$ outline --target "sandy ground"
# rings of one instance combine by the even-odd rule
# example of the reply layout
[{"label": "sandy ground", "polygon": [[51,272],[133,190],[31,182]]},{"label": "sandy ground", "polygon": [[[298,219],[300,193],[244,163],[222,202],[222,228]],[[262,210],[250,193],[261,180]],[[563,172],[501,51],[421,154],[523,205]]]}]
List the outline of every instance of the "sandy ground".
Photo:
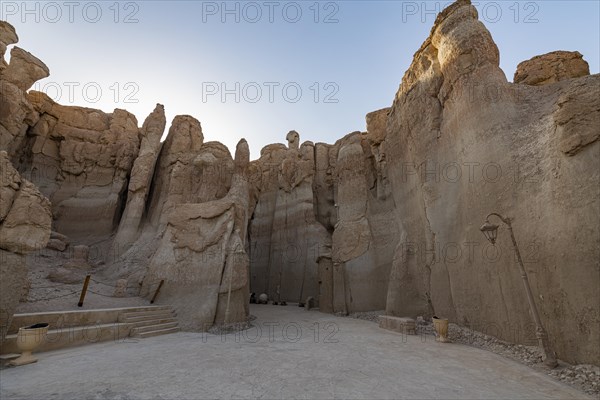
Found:
[{"label": "sandy ground", "polygon": [[253,327],[246,331],[222,335],[195,333],[180,333],[135,341],[131,339],[39,354],[39,363],[0,371],[0,395],[1,399],[191,399],[214,398],[339,398],[372,399],[376,398],[439,399],[553,399],[592,398],[522,364],[485,350],[454,343],[446,344],[437,343],[429,336],[406,336],[383,330],[370,321],[339,317],[289,306],[251,305]]}]

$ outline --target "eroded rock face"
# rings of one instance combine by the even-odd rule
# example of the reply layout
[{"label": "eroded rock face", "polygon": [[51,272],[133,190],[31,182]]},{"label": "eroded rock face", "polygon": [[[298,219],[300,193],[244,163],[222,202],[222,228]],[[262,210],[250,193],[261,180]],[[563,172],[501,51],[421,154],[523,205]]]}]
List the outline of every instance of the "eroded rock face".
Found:
[{"label": "eroded rock face", "polygon": [[54,102],[45,93],[33,92],[27,97],[40,115],[39,121],[28,131],[28,146],[30,157],[19,166],[52,202],[56,230],[71,237],[100,237],[111,234],[118,224],[128,185],[128,176],[138,152],[140,140],[136,117],[125,110],[116,109],[113,113],[107,114],[99,110],[80,107],[63,106]]},{"label": "eroded rock face", "polygon": [[42,61],[28,52],[16,46],[11,49],[11,59],[9,64],[2,72],[2,79],[13,84],[21,90],[26,91],[30,89],[35,82],[49,76],[49,69]]},{"label": "eroded rock face", "polygon": [[32,183],[22,178],[9,161],[8,154],[4,151],[0,151],[0,298],[0,343],[3,341],[15,310],[23,293],[23,289],[27,284],[27,268],[25,264],[25,254],[45,247],[50,237],[52,218],[50,210],[50,203],[37,189]]},{"label": "eroded rock face", "polygon": [[5,21],[0,21],[0,75],[3,69],[7,66],[6,62],[4,60],[4,56],[8,45],[13,44],[18,42],[18,37],[14,28],[12,25]]},{"label": "eroded rock face", "polygon": [[508,83],[498,65],[498,52],[489,33],[477,19],[477,11],[466,1],[457,1],[438,16],[430,36],[417,53],[401,84],[388,118],[388,133],[384,141],[387,175],[395,205],[394,214],[400,229],[388,288],[387,313],[398,316],[437,315],[512,342],[531,343],[535,341],[532,322],[509,236],[502,226],[494,248],[478,230],[486,215],[494,211],[512,218],[516,237],[522,251],[538,308],[558,356],[570,362],[597,362],[599,311],[588,306],[600,302],[599,287],[588,278],[597,275],[599,252],[596,239],[600,234],[597,222],[600,197],[597,182],[600,177],[597,132],[592,126],[599,126],[600,97],[595,93],[600,79],[598,75],[566,80],[538,88]]},{"label": "eroded rock face", "polygon": [[18,254],[25,254],[32,251],[41,249],[45,247],[50,237],[52,218],[50,210],[50,203],[37,189],[32,183],[22,178],[11,164],[5,151],[0,151],[0,165],[2,171],[0,185],[1,198],[0,203],[0,248]]},{"label": "eroded rock face", "polygon": [[529,60],[521,62],[517,67],[514,77],[514,83],[518,83],[536,86],[540,86],[568,79],[586,76],[590,74],[588,63],[583,58],[582,54],[578,52],[562,51],[555,51],[542,55],[536,56]]},{"label": "eroded rock face", "polygon": [[183,329],[203,332],[212,326],[246,321],[248,314],[248,274],[249,260],[245,249],[246,233],[248,222],[248,178],[249,150],[246,141],[242,139],[237,147],[231,188],[224,198],[202,203],[187,203],[179,206],[168,213],[166,229],[158,248],[152,259],[143,283],[142,294],[151,296],[161,280],[165,280],[158,302],[173,305],[180,317],[180,323]]},{"label": "eroded rock face", "polygon": [[266,294],[275,301],[286,301],[303,302],[308,296],[317,297],[319,293],[319,271],[317,261],[330,236],[323,225],[317,221],[315,213],[315,196],[313,192],[314,175],[316,170],[314,145],[310,142],[306,142],[299,146],[299,134],[293,130],[287,134],[288,146],[280,145],[269,145],[261,151],[261,157],[256,163],[256,173],[252,182],[257,186],[258,193],[252,220],[249,227],[250,235],[249,251],[251,258],[251,267],[252,291]]},{"label": "eroded rock face", "polygon": [[133,165],[129,181],[127,200],[126,206],[120,221],[118,230],[114,240],[115,246],[121,248],[115,251],[120,252],[128,248],[137,237],[145,207],[157,158],[161,147],[160,141],[166,125],[166,121],[164,109],[162,105],[158,104],[155,109],[146,119],[141,129],[141,141],[139,153]]},{"label": "eroded rock face", "polygon": [[39,114],[29,101],[26,91],[38,79],[48,76],[48,69],[41,61],[25,51],[16,47],[11,50],[11,65],[9,66],[4,59],[6,46],[19,41],[13,26],[4,21],[0,21],[0,150],[5,150],[15,167],[20,168],[20,159],[24,156],[29,157],[26,147],[26,135],[28,130],[38,122]]},{"label": "eroded rock face", "polygon": [[166,140],[163,145],[156,169],[152,196],[149,200],[149,220],[154,227],[161,231],[166,224],[168,215],[171,209],[182,203],[200,203],[222,198],[226,195],[230,187],[233,168],[233,161],[227,148],[219,142],[204,142],[201,125],[195,118],[188,116],[176,116],[173,121]]}]

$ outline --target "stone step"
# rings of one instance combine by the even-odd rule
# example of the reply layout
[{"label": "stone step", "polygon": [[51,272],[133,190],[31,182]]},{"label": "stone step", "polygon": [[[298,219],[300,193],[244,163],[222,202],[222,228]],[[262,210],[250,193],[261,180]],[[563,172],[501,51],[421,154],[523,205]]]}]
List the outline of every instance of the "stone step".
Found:
[{"label": "stone step", "polygon": [[160,330],[151,331],[138,334],[134,337],[142,338],[146,338],[156,336],[178,332],[181,329],[178,327],[175,327],[171,328]]},{"label": "stone step", "polygon": [[131,335],[135,337],[140,334],[142,333],[154,331],[159,331],[167,329],[172,328],[178,327],[178,322],[174,321],[176,322],[170,322],[159,324],[154,325],[150,325],[139,327],[133,328],[131,332]]},{"label": "stone step", "polygon": [[15,335],[20,327],[29,326],[38,323],[48,323],[50,329],[60,329],[64,327],[96,325],[113,323],[122,321],[118,321],[121,314],[126,314],[138,312],[169,312],[172,310],[170,306],[143,306],[139,307],[132,307],[101,309],[77,310],[59,311],[28,313],[14,314],[11,325],[7,333]]},{"label": "stone step", "polygon": [[379,315],[379,327],[388,330],[404,334],[416,335],[416,324],[415,320],[411,318],[390,316],[388,315]]},{"label": "stone step", "polygon": [[145,326],[162,324],[164,323],[177,322],[176,318],[172,317],[174,318],[164,318],[147,320],[130,323],[132,326],[132,328],[144,327]]},{"label": "stone step", "polygon": [[174,312],[170,311],[168,312],[141,313],[129,313],[123,314],[119,317],[119,321],[122,322],[132,323],[152,320],[166,318],[173,318],[176,316]]},{"label": "stone step", "polygon": [[[129,336],[132,328],[131,324],[123,323],[104,324],[83,326],[49,329],[45,340],[35,352],[40,352],[95,343],[112,340],[116,341],[121,340]],[[17,346],[17,334],[11,334],[6,336],[5,340],[0,347],[0,353],[4,354],[13,353],[21,353]]]}]

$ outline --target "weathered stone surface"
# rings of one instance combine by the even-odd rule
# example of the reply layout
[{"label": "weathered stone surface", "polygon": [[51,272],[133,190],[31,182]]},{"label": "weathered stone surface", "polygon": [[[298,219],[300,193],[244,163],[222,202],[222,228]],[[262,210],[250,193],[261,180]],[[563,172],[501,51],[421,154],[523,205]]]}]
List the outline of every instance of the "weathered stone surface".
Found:
[{"label": "weathered stone surface", "polygon": [[366,116],[367,131],[369,132],[369,141],[373,144],[379,145],[384,139],[387,133],[387,118],[391,108],[385,108],[380,110],[379,110],[368,113]]},{"label": "weathered stone surface", "polygon": [[579,79],[576,83],[567,87],[560,95],[556,104],[557,108],[553,114],[554,122],[560,150],[567,155],[572,156],[578,153],[586,147],[595,142],[600,138],[600,103],[600,86],[596,75],[591,77]]},{"label": "weathered stone surface", "polygon": [[115,109],[111,115],[91,108],[62,106],[52,101],[46,94],[33,92],[27,97],[40,115],[39,122],[28,131],[30,156],[20,167],[52,202],[56,229],[61,232],[70,236],[99,237],[110,234],[118,224],[126,193],[129,174],[139,149],[139,130],[135,116],[125,110]]},{"label": "weathered stone surface", "polygon": [[9,67],[4,58],[6,46],[17,42],[18,38],[13,26],[4,21],[0,21],[0,150],[7,151],[10,159],[16,167],[20,168],[20,159],[23,155],[27,156],[26,133],[39,120],[39,115],[29,101],[25,92],[35,81],[48,76],[48,69],[42,62],[22,49],[15,47],[11,50],[11,63]]},{"label": "weathered stone surface", "polygon": [[415,319],[406,317],[397,317],[386,315],[380,315],[379,318],[379,327],[383,329],[390,330],[398,333],[405,334],[416,335],[416,324]]},{"label": "weathered stone surface", "polygon": [[5,151],[0,151],[0,164],[2,172],[0,179],[0,191],[2,198],[0,205],[0,248],[19,254],[24,254],[30,251],[37,250],[44,248],[50,236],[52,217],[50,210],[50,203],[37,189],[31,182],[21,178],[17,172],[12,166]]},{"label": "weathered stone surface", "polygon": [[64,242],[60,240],[51,238],[48,242],[46,247],[50,249],[56,250],[61,252],[65,250],[67,246],[68,245]]},{"label": "weathered stone surface", "polygon": [[170,304],[176,309],[183,329],[196,331],[209,329],[211,326],[246,321],[248,314],[248,267],[249,261],[245,249],[246,233],[248,221],[248,174],[249,152],[246,140],[241,140],[237,147],[231,188],[224,198],[202,203],[189,203],[180,205],[169,212],[166,229],[158,248],[152,259],[143,283],[142,294],[150,296],[157,282],[165,280],[158,303]]},{"label": "weathered stone surface", "polygon": [[61,252],[65,250],[69,244],[70,241],[69,241],[68,237],[57,232],[53,231],[52,231],[48,242],[46,247],[54,250],[61,251]]},{"label": "weathered stone surface", "polygon": [[562,80],[581,77],[590,75],[589,67],[588,63],[584,60],[582,54],[578,52],[562,51],[556,51],[541,55],[536,56],[529,60],[521,62],[517,67],[514,77],[514,83],[520,83],[535,86],[539,86],[557,82]]},{"label": "weathered stone surface", "polygon": [[0,344],[4,339],[17,305],[22,297],[24,288],[27,284],[27,268],[25,264],[25,254],[31,251],[44,248],[50,236],[52,216],[50,210],[50,203],[37,189],[31,182],[21,178],[12,165],[5,151],[0,151]]},{"label": "weathered stone surface", "polygon": [[170,210],[182,203],[201,203],[222,198],[226,195],[231,184],[231,176],[233,168],[233,161],[229,152],[225,146],[216,142],[204,143],[201,125],[195,118],[188,116],[175,116],[166,139],[162,147],[161,154],[156,167],[156,178],[153,182],[153,195],[149,200],[149,219],[153,226],[160,230],[166,225]]},{"label": "weathered stone surface", "polygon": [[466,1],[457,1],[438,16],[430,36],[417,53],[401,84],[388,118],[388,133],[383,143],[387,156],[387,173],[395,206],[394,212],[400,231],[388,288],[387,313],[396,316],[438,315],[509,341],[528,344],[535,340],[531,317],[509,237],[503,226],[499,232],[497,247],[492,247],[478,229],[487,214],[495,210],[512,218],[516,237],[524,254],[526,268],[541,316],[558,357],[574,363],[597,362],[600,333],[598,309],[588,305],[600,303],[600,294],[596,279],[600,254],[596,238],[600,235],[598,221],[600,165],[597,136],[599,97],[595,92],[600,80],[598,75],[561,81],[555,84],[536,87],[508,83],[498,64],[498,52],[489,33],[477,19],[477,11]]},{"label": "weathered stone surface", "polygon": [[1,79],[11,83],[18,87],[21,91],[26,91],[30,89],[36,81],[40,80],[49,76],[49,69],[42,61],[28,52],[16,46],[11,49],[11,57],[9,65],[2,71]]},{"label": "weathered stone surface", "polygon": [[275,301],[288,301],[301,302],[309,296],[318,297],[318,267],[317,260],[326,242],[330,240],[326,228],[316,220],[313,189],[313,181],[315,173],[314,144],[306,142],[299,146],[299,136],[297,132],[291,131],[287,134],[288,148],[282,145],[271,145],[261,150],[261,157],[257,162],[257,179],[253,181],[258,188],[258,197],[250,227],[251,285],[254,292],[265,292]]},{"label": "weathered stone surface", "polygon": [[25,256],[23,255],[4,250],[0,248],[0,344],[4,341],[9,327],[10,327],[13,315],[21,297],[23,287],[26,283],[27,279],[27,268],[25,264]]},{"label": "weathered stone surface", "polygon": [[133,165],[129,182],[127,200],[126,206],[120,221],[118,230],[115,237],[113,247],[118,254],[129,247],[137,237],[145,207],[156,162],[161,146],[160,141],[166,125],[164,106],[157,104],[156,108],[146,119],[141,129],[141,141],[139,153]]},{"label": "weathered stone surface", "polygon": [[4,56],[8,45],[13,44],[18,42],[18,37],[14,28],[12,25],[5,21],[0,21],[0,75],[5,67],[6,67],[6,63],[4,59]]}]

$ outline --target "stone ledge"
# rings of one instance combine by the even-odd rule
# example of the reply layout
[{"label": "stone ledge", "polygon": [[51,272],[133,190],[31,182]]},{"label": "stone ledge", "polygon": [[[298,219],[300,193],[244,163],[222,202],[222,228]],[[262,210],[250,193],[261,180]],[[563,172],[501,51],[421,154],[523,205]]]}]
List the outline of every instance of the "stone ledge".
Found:
[{"label": "stone ledge", "polygon": [[416,334],[416,324],[414,319],[406,317],[399,317],[383,315],[379,315],[379,326],[380,328],[400,333],[414,335]]}]

